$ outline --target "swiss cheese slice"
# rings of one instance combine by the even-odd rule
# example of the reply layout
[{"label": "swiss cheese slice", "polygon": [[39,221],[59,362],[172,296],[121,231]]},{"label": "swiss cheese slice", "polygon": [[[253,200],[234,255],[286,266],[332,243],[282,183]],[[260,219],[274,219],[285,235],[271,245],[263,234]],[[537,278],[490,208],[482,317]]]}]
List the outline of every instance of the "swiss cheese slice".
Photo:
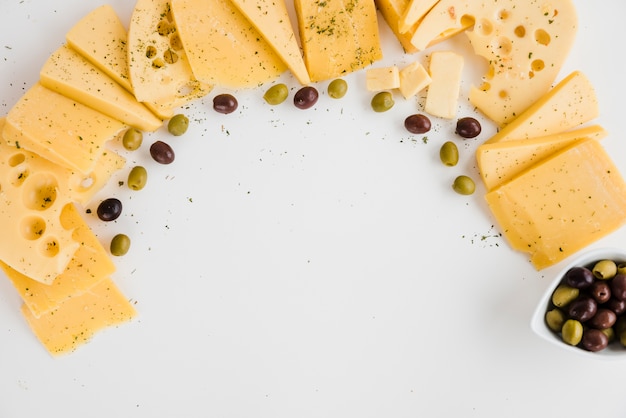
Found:
[{"label": "swiss cheese slice", "polygon": [[463,0],[440,0],[426,15],[419,24],[412,39],[413,46],[422,51],[436,38],[449,31],[457,31],[473,22],[473,30],[466,31],[475,53],[485,58],[489,68],[480,87],[471,87],[469,101],[495,122],[503,127],[542,96],[550,89],[571,49],[577,30],[577,14],[572,0],[554,0],[550,2],[509,0],[491,1]]},{"label": "swiss cheese slice", "polygon": [[67,228],[72,229],[75,241],[81,243],[66,269],[49,284],[44,284],[21,274],[4,263],[0,262],[0,267],[5,273],[34,317],[38,317],[57,308],[61,303],[68,299],[82,294],[115,272],[115,266],[109,255],[78,212],[74,205],[67,205],[61,215],[61,221]]},{"label": "swiss cheese slice", "polygon": [[486,194],[486,200],[504,235],[512,248],[530,254],[531,263],[539,270],[557,263],[619,228],[626,222],[626,183],[613,162],[600,143],[593,139],[584,139],[558,152]]},{"label": "swiss cheese slice", "polygon": [[17,102],[8,113],[2,135],[8,145],[33,152],[59,165],[84,174],[91,173],[106,150],[105,144],[117,136],[127,125],[51,90],[44,87],[39,83],[35,83]]},{"label": "swiss cheese slice", "polygon": [[574,71],[567,76],[515,119],[486,141],[486,143],[492,143],[550,135],[569,130],[594,119],[599,116],[599,106],[595,91],[589,79],[579,71]]},{"label": "swiss cheese slice", "polygon": [[232,0],[233,3],[256,28],[273,48],[299,82],[304,85],[310,84],[311,81],[306,68],[300,48],[297,37],[292,26],[291,21],[285,0]]},{"label": "swiss cheese slice", "polygon": [[232,88],[250,88],[275,79],[288,69],[269,43],[235,6],[230,0],[172,0],[172,13],[180,38],[189,58],[189,62],[196,78],[204,82]]},{"label": "swiss cheese slice", "polygon": [[376,7],[373,0],[353,0],[349,2],[341,0],[295,0],[294,4],[298,22],[298,27],[306,65],[312,81],[317,82],[339,77],[366,67],[382,58]]},{"label": "swiss cheese slice", "polygon": [[136,310],[112,280],[108,278],[97,283],[86,292],[61,302],[58,307],[36,318],[26,305],[22,305],[21,312],[36,336],[51,355],[55,356],[70,353],[89,341],[98,331],[127,322],[136,316]]},{"label": "swiss cheese slice", "polygon": [[134,96],[111,78],[84,58],[77,52],[67,46],[62,46],[50,55],[40,72],[40,82],[43,86],[107,115],[139,130],[152,132],[162,126],[162,120],[157,117],[141,103],[136,100]]},{"label": "swiss cheese slice", "polygon": [[586,138],[601,139],[608,134],[601,126],[594,125],[592,126],[557,134],[542,137],[491,143],[484,143],[477,148],[476,157],[480,175],[488,191],[510,180],[528,168],[578,140]]}]

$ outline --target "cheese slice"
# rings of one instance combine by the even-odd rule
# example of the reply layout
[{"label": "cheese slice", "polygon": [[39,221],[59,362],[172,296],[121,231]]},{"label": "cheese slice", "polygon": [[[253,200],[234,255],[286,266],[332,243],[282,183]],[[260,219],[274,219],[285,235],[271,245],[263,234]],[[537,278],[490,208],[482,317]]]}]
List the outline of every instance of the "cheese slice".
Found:
[{"label": "cheese slice", "polygon": [[426,69],[418,62],[413,62],[401,69],[399,73],[400,83],[399,89],[404,98],[407,99],[415,95],[427,87],[432,81],[432,80]]},{"label": "cheese slice", "polygon": [[406,32],[401,32],[399,29],[399,22],[402,16],[409,4],[411,0],[375,0],[376,6],[385,21],[406,53],[412,54],[419,51],[412,45],[411,41],[416,25],[415,25]]},{"label": "cheese slice", "polygon": [[92,108],[139,130],[153,132],[162,126],[162,120],[157,117],[147,108],[135,99],[133,95],[112,79],[108,75],[97,68],[75,51],[64,45],[52,53],[40,71],[40,84],[69,98]]},{"label": "cheese slice", "polygon": [[418,26],[412,39],[414,46],[419,50],[424,50],[432,40],[449,31],[457,31],[473,22],[473,29],[466,31],[475,53],[485,59],[488,66],[482,85],[471,87],[469,96],[470,102],[501,127],[505,125],[531,105],[550,89],[571,49],[577,30],[577,14],[572,0],[533,1],[521,2],[517,0],[484,1],[470,0],[440,0],[426,15]]},{"label": "cheese slice", "polygon": [[118,133],[127,128],[125,124],[42,86],[37,82],[23,95],[8,113],[2,135],[8,145],[18,148],[23,148],[66,168],[85,174],[91,173],[105,151],[105,143],[116,137]]},{"label": "cheese slice", "polygon": [[174,21],[168,0],[138,0],[135,4],[129,25],[127,46],[129,75],[135,96],[140,102],[159,103],[189,102],[204,96],[211,91],[212,85],[199,81],[197,77],[192,70],[179,29]]},{"label": "cheese slice", "polygon": [[486,141],[486,143],[493,143],[548,135],[565,131],[583,124],[599,116],[599,106],[595,91],[589,79],[579,71],[574,71],[567,76],[515,119]]},{"label": "cheese slice", "polygon": [[481,177],[487,189],[490,190],[510,180],[531,166],[580,139],[591,138],[598,140],[606,137],[607,133],[599,124],[588,127],[543,137],[482,144],[476,149],[476,158]]},{"label": "cheese slice", "polygon": [[78,296],[70,298],[61,303],[57,308],[42,315],[37,319],[26,305],[22,305],[21,311],[27,322],[36,336],[47,350],[53,356],[70,353],[89,341],[98,332],[106,328],[118,325],[129,321],[136,316],[136,311],[112,280],[108,278],[99,282],[86,292]]},{"label": "cheese slice", "polygon": [[464,62],[463,56],[451,51],[436,51],[431,54],[429,70],[431,81],[429,85],[424,109],[428,113],[435,116],[450,119],[455,118],[458,106],[458,99],[460,92],[461,79]]},{"label": "cheese slice", "polygon": [[295,0],[294,4],[298,23],[298,29],[304,53],[305,62],[312,81],[316,82],[327,80],[345,75],[364,68],[381,59],[382,57],[376,8],[374,0],[354,0],[347,2],[340,0]]},{"label": "cheese slice", "polygon": [[626,222],[626,183],[613,162],[600,143],[593,139],[583,139],[564,149],[486,194],[486,200],[504,235],[512,248],[530,254],[531,263],[539,270],[557,263],[619,228]]},{"label": "cheese slice", "polygon": [[368,91],[375,92],[400,88],[400,72],[397,66],[393,65],[393,66],[366,69],[366,87]]},{"label": "cheese slice", "polygon": [[115,272],[115,266],[110,257],[79,213],[74,205],[67,205],[61,215],[61,222],[69,229],[73,230],[73,237],[80,245],[65,270],[49,284],[44,284],[28,277],[11,268],[7,264],[0,262],[0,267],[5,273],[34,317],[38,318],[56,308],[67,299],[81,295],[96,284],[105,279]]},{"label": "cheese slice", "polygon": [[311,81],[306,68],[300,48],[297,37],[292,26],[291,21],[285,0],[232,0],[232,2],[237,8],[255,27],[272,47],[278,55],[301,84],[305,85],[310,84]]},{"label": "cheese slice", "polygon": [[439,0],[410,0],[398,22],[398,30],[400,33],[404,33],[408,32],[419,23],[428,12],[436,5]]}]

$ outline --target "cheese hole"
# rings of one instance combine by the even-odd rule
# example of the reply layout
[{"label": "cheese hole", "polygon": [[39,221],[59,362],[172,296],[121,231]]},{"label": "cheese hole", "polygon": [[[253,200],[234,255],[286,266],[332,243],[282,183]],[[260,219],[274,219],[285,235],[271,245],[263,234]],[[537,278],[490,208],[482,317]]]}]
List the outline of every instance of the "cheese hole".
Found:
[{"label": "cheese hole", "polygon": [[181,40],[178,34],[173,34],[170,38],[170,47],[174,50],[179,51],[183,49],[182,41]]},{"label": "cheese hole", "polygon": [[157,26],[157,33],[162,36],[167,36],[175,32],[175,26],[165,21],[160,21]]},{"label": "cheese hole", "polygon": [[10,167],[15,167],[21,164],[25,161],[25,155],[22,153],[18,153],[13,155],[9,158],[8,163]]},{"label": "cheese hole", "polygon": [[30,175],[30,171],[25,167],[20,167],[22,168],[17,168],[11,177],[11,184],[15,187],[20,187],[29,176]]},{"label": "cheese hole", "polygon": [[148,46],[146,49],[146,57],[149,59],[155,58],[158,52],[155,46]]},{"label": "cheese hole", "polygon": [[491,45],[493,49],[495,54],[499,56],[507,56],[512,54],[513,48],[513,43],[509,38],[505,37],[499,37],[493,41]]},{"label": "cheese hole", "polygon": [[531,67],[534,72],[537,72],[542,70],[545,68],[545,64],[543,60],[538,59],[533,61],[532,60]]},{"label": "cheese hole", "polygon": [[491,84],[487,82],[485,82],[480,86],[480,90],[485,92],[490,90],[491,88]]},{"label": "cheese hole", "polygon": [[178,54],[171,49],[168,49],[168,50],[164,52],[164,56],[163,57],[166,63],[171,64],[175,64],[178,60]]},{"label": "cheese hole", "polygon": [[494,27],[492,22],[488,19],[481,19],[475,24],[474,31],[477,33],[483,36],[488,36],[492,34],[494,30]]},{"label": "cheese hole", "polygon": [[83,192],[91,188],[95,183],[95,177],[93,174],[81,180],[80,184],[79,182],[79,186]]},{"label": "cheese hole", "polygon": [[165,66],[165,62],[164,60],[160,58],[157,58],[153,60],[152,65],[153,68],[161,68]]},{"label": "cheese hole", "polygon": [[526,34],[526,30],[524,26],[520,25],[514,29],[514,34],[520,38],[523,38]]},{"label": "cheese hole", "polygon": [[509,96],[508,92],[505,90],[501,90],[498,95],[499,95],[499,98],[505,100],[503,99],[507,99]]},{"label": "cheese hole", "polygon": [[502,10],[498,12],[498,18],[501,20],[507,20],[510,16],[510,12],[507,10]]},{"label": "cheese hole", "polygon": [[57,256],[60,250],[60,246],[56,238],[52,237],[48,237],[46,240],[41,243],[40,252],[45,256],[51,258]]},{"label": "cheese hole", "polygon": [[29,216],[21,220],[20,229],[20,233],[23,238],[27,240],[36,240],[42,237],[46,230],[46,221],[42,218],[38,216]]},{"label": "cheese hole", "polygon": [[45,173],[38,173],[30,176],[26,179],[23,185],[22,196],[24,206],[29,209],[42,211],[48,209],[56,202],[58,186],[56,178],[53,175]]},{"label": "cheese hole", "polygon": [[538,44],[542,45],[546,45],[546,46],[550,44],[551,38],[549,33],[542,29],[539,29],[535,31],[535,39]]}]

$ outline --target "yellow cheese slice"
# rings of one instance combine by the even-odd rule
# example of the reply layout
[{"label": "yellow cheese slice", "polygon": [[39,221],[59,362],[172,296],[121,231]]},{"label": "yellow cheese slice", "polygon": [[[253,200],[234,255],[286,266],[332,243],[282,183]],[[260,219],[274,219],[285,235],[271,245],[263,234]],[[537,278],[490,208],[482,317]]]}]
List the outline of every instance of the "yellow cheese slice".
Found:
[{"label": "yellow cheese slice", "polygon": [[68,229],[72,229],[74,240],[80,243],[79,247],[66,268],[51,284],[44,284],[34,280],[16,271],[4,263],[0,262],[0,267],[11,281],[25,304],[36,318],[58,307],[61,303],[69,298],[80,295],[115,272],[115,266],[109,255],[80,215],[74,205],[67,205],[61,215],[61,221]]},{"label": "yellow cheese slice", "polygon": [[504,235],[513,249],[529,253],[532,264],[539,270],[557,263],[619,228],[626,222],[626,183],[613,162],[600,143],[592,138],[579,141],[537,164],[518,176],[487,193],[486,200]]},{"label": "yellow cheese slice", "polygon": [[201,81],[231,88],[250,88],[275,79],[288,69],[285,64],[259,32],[234,5],[231,1],[217,0],[172,0],[172,14],[194,75]]},{"label": "yellow cheese slice", "polygon": [[43,86],[107,115],[139,130],[152,132],[162,126],[162,120],[157,117],[147,108],[135,99],[133,95],[116,82],[85,59],[78,53],[66,46],[62,46],[50,55],[40,72],[40,82]]},{"label": "yellow cheese slice", "polygon": [[17,102],[8,113],[2,135],[8,145],[33,152],[59,165],[87,175],[92,172],[105,151],[105,144],[128,126],[121,122],[44,87],[37,82]]},{"label": "yellow cheese slice", "polygon": [[366,70],[366,90],[373,92],[378,92],[384,90],[392,90],[400,87],[400,72],[398,67],[394,65],[385,67],[370,68]]},{"label": "yellow cheese slice", "polygon": [[420,22],[423,18],[436,4],[440,0],[410,0],[398,22],[398,29],[400,33],[404,33],[408,32]]},{"label": "yellow cheese slice", "polygon": [[341,0],[295,0],[294,4],[296,12],[300,37],[304,53],[305,62],[312,81],[322,81],[342,76],[366,67],[382,58],[376,8],[374,0],[355,0],[348,2]]},{"label": "yellow cheese slice", "polygon": [[129,25],[127,46],[128,50],[128,64],[130,79],[135,96],[140,102],[159,103],[180,101],[189,102],[204,96],[211,91],[212,86],[199,81],[192,71],[179,31],[173,19],[169,0],[138,0],[135,4]]},{"label": "yellow cheese slice", "polygon": [[307,71],[296,35],[292,26],[285,0],[232,0],[232,2],[238,9],[255,27],[260,32],[264,38],[273,48],[299,82],[304,85],[310,84],[311,81]]},{"label": "yellow cheese slice", "polygon": [[399,22],[402,16],[409,4],[411,0],[374,0],[377,8],[390,29],[398,40],[405,52],[411,54],[419,51],[412,45],[411,40],[412,36],[417,24],[404,33],[399,30]]},{"label": "yellow cheese slice", "polygon": [[463,56],[451,51],[436,51],[431,54],[429,70],[431,81],[429,85],[424,109],[428,113],[432,115],[444,118],[451,119],[456,116],[458,105],[458,99],[460,92],[461,79],[464,62]]},{"label": "yellow cheese slice", "polygon": [[22,305],[21,312],[34,333],[49,353],[55,356],[72,352],[90,340],[98,331],[127,322],[136,316],[136,311],[112,280],[108,278],[99,282],[86,292],[78,296],[67,299],[55,309],[36,318],[26,305]]},{"label": "yellow cheese slice", "polygon": [[503,128],[485,143],[491,143],[544,136],[565,131],[583,124],[599,116],[598,102],[595,91],[589,79],[579,71],[574,71],[567,76],[515,119]]},{"label": "yellow cheese slice", "polygon": [[413,62],[402,68],[399,73],[400,83],[399,89],[404,98],[407,99],[415,95],[424,89],[430,84],[432,80],[426,69],[418,62]]},{"label": "yellow cheese slice", "polygon": [[601,139],[608,134],[601,126],[594,125],[575,130],[543,137],[482,144],[476,149],[476,158],[481,177],[487,189],[490,190],[511,179],[531,166],[580,139],[586,138]]},{"label": "yellow cheese slice", "polygon": [[489,68],[480,87],[471,87],[469,101],[500,126],[507,124],[547,92],[556,78],[572,46],[577,30],[577,14],[572,0],[553,0],[549,2],[509,0],[489,1],[463,0],[440,0],[426,15],[418,26],[412,39],[414,46],[419,50],[424,50],[433,39],[448,31],[457,31],[473,22],[473,30],[466,31],[475,53],[485,58]]}]

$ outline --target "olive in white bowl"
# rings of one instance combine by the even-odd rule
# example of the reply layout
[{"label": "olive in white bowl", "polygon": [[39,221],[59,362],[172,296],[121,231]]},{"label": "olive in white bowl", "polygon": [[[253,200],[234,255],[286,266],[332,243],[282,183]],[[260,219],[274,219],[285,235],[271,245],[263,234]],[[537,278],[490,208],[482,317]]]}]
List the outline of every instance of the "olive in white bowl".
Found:
[{"label": "olive in white bowl", "polygon": [[615,248],[601,248],[588,251],[580,255],[558,272],[538,304],[531,321],[531,329],[542,338],[567,350],[595,358],[610,360],[626,360],[626,250]]}]

